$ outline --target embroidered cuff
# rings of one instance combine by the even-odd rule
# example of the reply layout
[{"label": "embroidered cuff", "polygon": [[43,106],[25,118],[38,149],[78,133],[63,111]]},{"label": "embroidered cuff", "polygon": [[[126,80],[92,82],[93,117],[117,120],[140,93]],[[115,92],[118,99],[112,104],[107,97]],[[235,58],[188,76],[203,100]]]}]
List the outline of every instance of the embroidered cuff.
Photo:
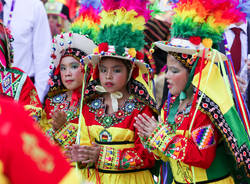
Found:
[{"label": "embroidered cuff", "polygon": [[75,124],[69,123],[65,123],[63,126],[54,133],[54,138],[60,145],[65,146],[69,146],[73,144],[75,142],[77,133],[77,125]]},{"label": "embroidered cuff", "polygon": [[147,145],[149,145],[149,147],[152,151],[156,149],[161,150],[159,151],[164,152],[166,148],[165,147],[165,146],[167,142],[165,141],[171,141],[167,139],[169,138],[168,134],[169,130],[168,131],[167,127],[162,124],[160,124],[153,132],[150,137],[149,137],[147,141]]},{"label": "embroidered cuff", "polygon": [[172,141],[167,148],[165,155],[168,157],[172,158],[173,159],[183,161],[185,157],[185,153],[187,145],[187,138],[183,137],[180,137],[176,136],[172,138]]},{"label": "embroidered cuff", "polygon": [[106,146],[101,146],[98,162],[97,160],[97,168],[107,170],[113,170],[118,169],[119,165],[119,161],[121,152],[120,150],[116,150],[113,148]]},{"label": "embroidered cuff", "polygon": [[171,158],[178,160],[184,160],[186,147],[187,145],[187,138],[186,138],[182,136],[181,137],[169,131],[170,130],[166,125],[162,124],[156,128],[152,134],[148,139],[147,144],[150,145],[151,151],[157,150],[161,152],[164,155]]},{"label": "embroidered cuff", "polygon": [[53,143],[55,143],[54,136],[55,130],[54,132],[53,128],[51,128],[49,129],[45,132],[45,134]]}]

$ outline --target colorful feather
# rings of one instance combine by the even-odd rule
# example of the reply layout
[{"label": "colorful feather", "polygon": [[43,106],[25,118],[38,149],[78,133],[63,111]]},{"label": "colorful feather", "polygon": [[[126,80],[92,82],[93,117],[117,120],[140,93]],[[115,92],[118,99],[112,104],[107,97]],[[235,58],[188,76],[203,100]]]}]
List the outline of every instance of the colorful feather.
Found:
[{"label": "colorful feather", "polygon": [[214,44],[213,46],[216,48],[216,46],[222,39],[222,35],[226,27],[234,23],[244,20],[245,14],[241,12],[239,8],[237,8],[237,0],[212,0],[208,1],[204,0],[180,0],[176,5],[174,10],[176,13],[173,20],[172,31],[172,36],[175,37],[188,38],[192,36],[198,36],[203,39],[207,38],[211,38]]},{"label": "colorful feather", "polygon": [[97,36],[100,29],[99,27],[101,16],[100,18],[99,14],[101,10],[101,5],[99,1],[100,0],[82,0],[81,3],[82,3],[80,7],[79,14],[79,15],[72,24],[71,27],[71,31],[75,33],[83,34],[84,35],[88,35],[91,40],[96,41]]},{"label": "colorful feather", "polygon": [[150,1],[146,0],[119,0],[121,1],[113,0],[102,0],[103,10],[100,15],[102,18],[100,27],[102,28],[98,37],[98,43],[106,42],[110,45],[116,46],[114,47],[120,51],[117,52],[121,53],[124,52],[124,48],[135,48],[137,51],[144,47],[145,41],[144,43],[144,39],[143,30],[144,30],[146,21],[150,18],[150,11],[147,7]]},{"label": "colorful feather", "polygon": [[250,1],[248,0],[249,1],[245,0],[239,0],[239,4],[238,8],[240,8],[240,9],[244,14],[245,12],[246,18],[249,22],[250,20]]}]

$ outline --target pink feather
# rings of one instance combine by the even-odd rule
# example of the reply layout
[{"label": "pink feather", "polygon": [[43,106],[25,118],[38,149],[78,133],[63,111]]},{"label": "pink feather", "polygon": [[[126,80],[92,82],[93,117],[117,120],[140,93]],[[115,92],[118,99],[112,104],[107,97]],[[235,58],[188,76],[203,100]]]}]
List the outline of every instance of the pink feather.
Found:
[{"label": "pink feather", "polygon": [[150,2],[149,0],[121,0],[120,3],[120,7],[122,7],[126,9],[127,11],[132,10],[136,11],[138,14],[138,16],[142,16],[144,17],[146,22],[150,19],[151,16],[150,15],[151,11],[148,8],[148,6]]},{"label": "pink feather", "polygon": [[107,11],[118,9],[119,9],[120,5],[120,0],[101,0],[101,4],[102,4],[104,10]]}]

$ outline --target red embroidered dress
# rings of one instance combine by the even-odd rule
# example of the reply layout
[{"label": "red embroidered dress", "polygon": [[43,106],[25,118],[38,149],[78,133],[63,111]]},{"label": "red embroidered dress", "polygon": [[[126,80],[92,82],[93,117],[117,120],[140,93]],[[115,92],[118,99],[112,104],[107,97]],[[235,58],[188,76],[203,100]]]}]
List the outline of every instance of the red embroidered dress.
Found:
[{"label": "red embroidered dress", "polygon": [[[148,170],[154,166],[154,156],[145,149],[141,143],[140,139],[134,126],[134,118],[140,114],[144,113],[151,117],[154,113],[150,108],[132,95],[129,98],[118,110],[118,111],[111,114],[106,114],[106,108],[101,97],[89,102],[84,105],[82,114],[83,116],[89,131],[89,137],[91,142],[95,142],[101,146],[101,150],[97,164],[94,166],[98,169],[101,179],[101,183],[126,183],[127,180],[131,183],[153,183],[150,171]],[[90,144],[87,135],[81,137],[81,144]],[[95,181],[94,169],[90,169],[91,177],[88,181]],[[84,170],[84,174],[86,178],[88,173]]]},{"label": "red embroidered dress", "polygon": [[[165,121],[155,130],[145,143],[148,148],[163,161],[169,161],[172,171],[175,183],[193,183],[193,177],[195,176],[196,182],[202,182],[206,181],[210,183],[234,183],[232,178],[229,177],[231,164],[228,160],[228,156],[226,153],[225,148],[222,142],[222,137],[219,131],[215,126],[211,119],[211,115],[204,110],[211,106],[209,98],[206,98],[202,104],[203,108],[199,108],[194,122],[191,135],[188,135],[188,129],[189,129],[192,116],[194,114],[195,108],[191,108],[190,104],[182,111],[175,115],[175,124],[171,124],[167,122],[167,101],[162,109],[162,117]],[[194,174],[191,168],[191,166],[194,166]],[[172,97],[172,104],[176,98]],[[214,106],[214,112],[218,107]],[[219,114],[216,118],[220,118]]]},{"label": "red embroidered dress", "polygon": [[61,128],[54,132],[52,128],[51,128],[47,130],[46,134],[50,136],[50,138],[63,147],[68,146],[69,146],[75,143],[77,131],[78,124],[79,108],[79,103],[76,105],[71,105],[70,107],[71,100],[70,102],[67,98],[67,94],[66,92],[57,95],[53,97],[47,98],[45,102],[45,111],[47,115],[48,122],[52,121],[52,119],[50,115],[50,113],[56,111],[54,110],[59,110],[65,112],[67,115],[67,121]]},{"label": "red embroidered dress", "polygon": [[100,93],[95,90],[95,86],[99,84],[99,80],[93,80],[89,82],[87,87],[85,90],[85,96],[81,120],[81,128],[80,145],[91,145],[94,143],[98,144],[101,148],[99,158],[95,165],[88,165],[82,169],[83,179],[89,182],[98,183],[99,180],[102,183],[113,183],[111,184],[127,183],[138,184],[143,183],[154,184],[152,173],[148,170],[154,167],[155,161],[154,155],[144,148],[134,126],[135,120],[134,118],[144,113],[151,117],[155,115],[155,102],[141,83],[131,78],[128,86],[130,97],[120,106],[116,112],[110,114],[106,113],[106,106],[103,101],[102,93]]},{"label": "red embroidered dress", "polygon": [[25,109],[29,111],[30,115],[37,121],[41,121],[42,117],[42,105],[40,101],[36,90],[34,85],[26,73],[17,68],[0,68],[0,92],[1,94],[9,96],[23,105],[24,105]]}]

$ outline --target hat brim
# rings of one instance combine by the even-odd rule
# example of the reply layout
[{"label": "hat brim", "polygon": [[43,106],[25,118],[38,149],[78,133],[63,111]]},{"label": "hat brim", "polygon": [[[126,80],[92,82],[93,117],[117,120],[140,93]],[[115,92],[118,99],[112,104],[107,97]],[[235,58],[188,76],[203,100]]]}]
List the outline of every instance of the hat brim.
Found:
[{"label": "hat brim", "polygon": [[[97,46],[92,40],[83,35],[82,35],[75,33],[70,33],[72,34],[70,37],[69,33],[65,33],[61,35],[58,35],[54,38],[55,42],[54,46],[55,50],[54,55],[55,53],[56,57],[57,58],[53,59],[55,67],[57,67],[58,66],[62,55],[62,51],[67,49],[69,48],[73,48],[78,49],[87,54],[88,55],[92,53],[94,48],[98,47]],[[69,44],[69,41],[73,42]]]},{"label": "hat brim", "polygon": [[[168,52],[172,52],[181,53],[189,55],[197,54],[198,57],[202,57],[203,55],[202,50],[199,51],[201,52],[197,52],[197,49],[186,48],[184,47],[179,47],[167,44],[165,44],[161,41],[157,41],[159,42],[155,42],[155,46],[156,46],[162,50]],[[212,59],[214,56],[215,58],[215,62],[219,62],[221,58],[224,62],[225,61],[229,59],[222,53],[214,49],[212,50],[215,50],[217,54],[216,53],[215,57],[209,49],[206,49],[205,56],[205,58]]]},{"label": "hat brim", "polygon": [[113,56],[108,55],[96,54],[90,54],[90,55],[84,58],[84,63],[91,63],[94,67],[100,62],[101,58],[108,57],[115,58],[123,60],[126,60],[131,62],[137,65],[140,69],[142,73],[148,73],[149,67],[150,66],[144,63],[145,62],[141,62],[138,60],[132,61],[132,59],[125,57],[117,55],[111,55]]}]

